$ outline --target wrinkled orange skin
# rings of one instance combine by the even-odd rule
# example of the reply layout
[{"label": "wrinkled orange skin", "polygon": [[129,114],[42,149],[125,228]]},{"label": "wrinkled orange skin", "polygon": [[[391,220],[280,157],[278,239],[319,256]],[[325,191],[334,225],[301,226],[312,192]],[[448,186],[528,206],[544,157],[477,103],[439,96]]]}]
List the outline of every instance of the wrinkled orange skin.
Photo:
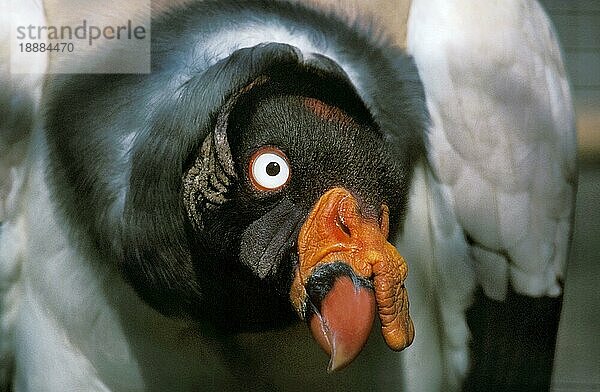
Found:
[{"label": "wrinkled orange skin", "polygon": [[382,207],[380,222],[363,218],[360,213],[357,200],[344,188],[334,188],[325,193],[314,207],[300,231],[298,245],[299,263],[290,292],[291,301],[298,313],[302,316],[307,297],[305,286],[312,272],[317,266],[333,262],[343,262],[351,266],[357,275],[373,281],[376,301],[384,338],[390,348],[397,351],[404,349],[412,343],[414,336],[414,327],[409,314],[409,305],[407,291],[404,285],[408,270],[406,263],[395,247],[387,241],[389,226],[389,211],[386,205]]}]

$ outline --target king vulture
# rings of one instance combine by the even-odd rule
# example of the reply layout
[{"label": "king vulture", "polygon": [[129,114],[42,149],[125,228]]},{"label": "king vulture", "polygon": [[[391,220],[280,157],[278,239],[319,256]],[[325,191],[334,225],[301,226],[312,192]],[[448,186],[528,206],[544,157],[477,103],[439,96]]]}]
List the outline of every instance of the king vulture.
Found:
[{"label": "king vulture", "polygon": [[[570,93],[554,31],[541,7],[534,1],[412,0],[407,27],[407,54],[358,23],[293,2],[194,1],[153,17],[151,74],[48,74],[42,88],[40,75],[16,75],[3,66],[1,157],[0,306],[1,327],[0,388],[22,391],[353,390],[548,390],[570,234],[576,178],[574,124]],[[32,12],[43,19],[43,6],[16,9],[12,15]],[[326,373],[319,346],[330,356]]]}]

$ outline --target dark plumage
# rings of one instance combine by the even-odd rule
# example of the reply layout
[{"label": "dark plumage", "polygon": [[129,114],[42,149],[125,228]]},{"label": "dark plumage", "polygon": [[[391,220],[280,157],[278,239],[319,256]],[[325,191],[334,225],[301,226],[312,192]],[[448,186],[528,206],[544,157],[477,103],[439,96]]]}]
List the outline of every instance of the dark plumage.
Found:
[{"label": "dark plumage", "polygon": [[[63,202],[63,212],[75,228],[96,240],[97,251],[118,263],[128,281],[145,300],[164,314],[214,320],[223,326],[237,330],[271,327],[294,318],[287,296],[295,261],[295,233],[320,195],[333,186],[343,186],[358,196],[367,210],[385,202],[390,208],[393,231],[397,230],[405,205],[411,166],[422,150],[423,109],[420,88],[409,60],[398,53],[395,58],[368,43],[368,38],[338,22],[302,7],[283,4],[275,10],[263,2],[247,2],[242,9],[231,2],[220,2],[217,10],[212,4],[198,3],[185,11],[164,17],[153,25],[153,73],[149,75],[75,75],[55,78],[50,85],[47,121],[52,164],[50,174],[55,192]],[[182,47],[196,34],[218,34],[219,29],[210,20],[243,22],[245,18],[258,16],[283,20],[287,25],[300,23],[313,37],[331,36],[366,68],[373,67],[374,85],[360,94],[336,62],[322,55],[306,58],[294,46],[272,43],[241,49],[202,70],[202,57],[195,59],[196,67],[177,63],[189,50]],[[182,180],[197,158],[203,142],[217,132],[225,134],[229,145],[213,145],[215,156],[229,148],[233,162],[218,161],[215,171],[233,164],[227,185],[215,192],[223,201],[212,205],[199,198],[191,216],[185,212]],[[246,168],[250,153],[263,145],[276,145],[289,156],[293,172],[291,182],[282,192],[257,192],[248,182]],[[344,114],[343,122],[310,111],[304,100],[312,98]],[[379,105],[383,93],[404,109],[393,113]],[[404,62],[405,74],[395,72],[397,62]],[[369,92],[385,82],[387,88]],[[218,117],[227,115],[227,120],[219,125]],[[276,239],[281,244],[270,248],[269,244]],[[210,32],[202,30],[210,24]]]}]

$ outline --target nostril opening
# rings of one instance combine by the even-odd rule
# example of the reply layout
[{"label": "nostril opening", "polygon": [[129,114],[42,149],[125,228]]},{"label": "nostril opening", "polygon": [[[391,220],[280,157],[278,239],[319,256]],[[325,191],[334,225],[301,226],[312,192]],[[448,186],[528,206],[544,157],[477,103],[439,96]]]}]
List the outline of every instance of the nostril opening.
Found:
[{"label": "nostril opening", "polygon": [[337,219],[336,220],[336,224],[349,238],[351,235],[351,234],[350,230],[346,224],[345,223],[342,217],[338,215]]}]

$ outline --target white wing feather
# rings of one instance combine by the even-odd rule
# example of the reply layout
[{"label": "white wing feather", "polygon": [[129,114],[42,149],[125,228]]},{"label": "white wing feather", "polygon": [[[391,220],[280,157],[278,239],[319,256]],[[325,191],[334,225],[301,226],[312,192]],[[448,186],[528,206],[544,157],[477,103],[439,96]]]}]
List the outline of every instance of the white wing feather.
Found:
[{"label": "white wing feather", "polygon": [[504,298],[509,284],[519,293],[532,296],[559,295],[569,246],[575,186],[575,160],[576,148],[574,118],[569,87],[554,30],[540,5],[534,1],[519,0],[478,2],[465,0],[413,0],[408,27],[408,50],[414,57],[424,84],[431,121],[428,137],[428,160],[436,181],[446,190],[443,201],[452,207],[471,244],[470,254],[476,268],[477,280],[489,297],[500,300]]},{"label": "white wing feather", "polygon": [[21,266],[26,255],[25,248],[26,244],[24,220],[20,213],[20,204],[27,179],[28,163],[27,157],[32,130],[36,123],[43,78],[47,65],[47,58],[40,58],[40,62],[21,62],[17,57],[10,62],[10,26],[35,24],[43,25],[45,20],[42,0],[3,1],[0,13],[0,95],[0,389],[7,386],[12,366],[14,331],[22,291],[20,276]]},{"label": "white wing feather", "polygon": [[416,332],[414,342],[403,354],[403,363],[405,378],[405,389],[409,391],[459,390],[463,378],[469,366],[468,351],[469,332],[464,315],[470,301],[474,287],[474,272],[468,257],[468,247],[461,228],[450,205],[445,202],[448,189],[437,182],[426,165],[422,163],[415,169],[404,232],[396,246],[409,263],[409,274],[406,284],[409,292],[411,313]]},{"label": "white wing feather", "polygon": [[[2,86],[0,90],[0,222],[4,222],[14,210],[14,203],[16,192],[22,180],[21,169],[25,160],[28,142],[40,99],[43,76],[47,66],[46,58],[42,58],[37,62],[23,61],[18,57],[14,56],[11,63],[11,26],[36,24],[43,24],[45,19],[43,6],[41,0],[25,0],[18,2],[3,2],[0,11],[0,79]],[[17,49],[13,48],[15,54]]]}]

